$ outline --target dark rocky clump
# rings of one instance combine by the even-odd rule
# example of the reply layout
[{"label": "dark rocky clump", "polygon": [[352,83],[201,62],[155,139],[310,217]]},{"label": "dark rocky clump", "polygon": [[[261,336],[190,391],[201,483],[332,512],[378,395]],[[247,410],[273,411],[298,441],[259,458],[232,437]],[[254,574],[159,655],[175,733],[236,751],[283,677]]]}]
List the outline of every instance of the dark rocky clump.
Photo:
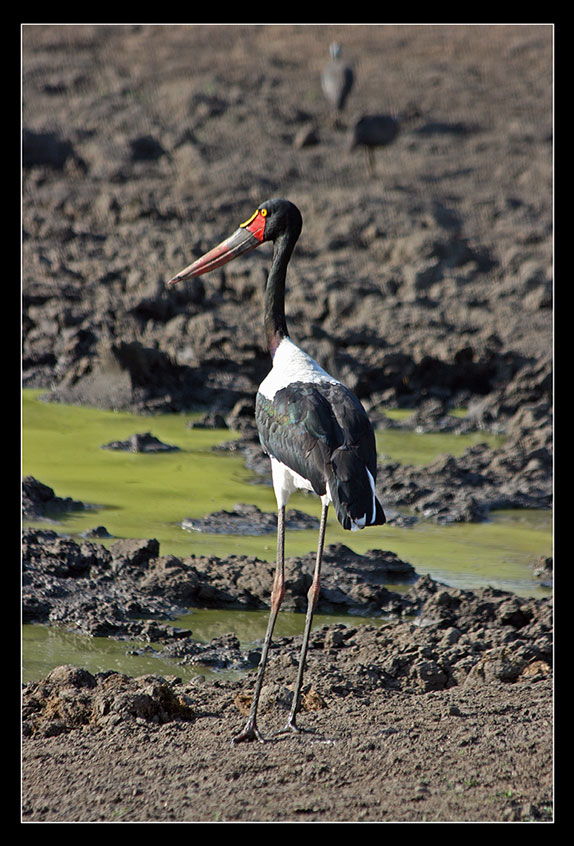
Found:
[{"label": "dark rocky clump", "polygon": [[[157,653],[187,663],[227,668],[249,668],[257,661],[257,651],[243,649],[232,634],[201,645],[193,640],[192,633],[156,621],[175,616],[192,607],[269,608],[274,566],[247,556],[230,556],[224,559],[191,556],[183,561],[171,555],[160,556],[157,541],[116,541],[108,549],[93,543],[77,543],[49,531],[29,530],[24,533],[24,621],[55,624],[85,634],[146,640],[156,644]],[[428,577],[418,578],[413,568],[392,553],[372,550],[361,556],[340,543],[326,546],[318,612],[378,615],[393,622],[373,631],[373,638],[389,633],[380,656],[385,655],[379,678],[418,685],[430,690],[459,684],[471,671],[513,681],[533,661],[552,664],[551,600],[528,600],[491,588],[475,592],[447,588]],[[286,592],[283,610],[304,612],[315,556],[311,555],[286,560]],[[323,643],[326,636],[331,649],[367,636],[354,626],[328,628],[328,635],[314,633],[312,644]],[[407,592],[395,593],[385,586],[395,580],[414,583]],[[297,647],[292,638],[273,648],[296,652]],[[413,637],[427,644],[422,652],[412,650]],[[416,669],[419,659],[426,665],[424,672]],[[492,663],[480,664],[485,654]]]},{"label": "dark rocky clump", "polygon": [[[220,534],[256,535],[277,532],[277,515],[273,513],[264,513],[256,506],[251,504],[239,503],[230,511],[224,510],[212,513],[201,519],[184,519],[181,524],[184,530]],[[293,530],[318,529],[320,520],[296,509],[286,509],[285,522],[286,529]]]},{"label": "dark rocky clump", "polygon": [[[23,534],[23,618],[25,622],[39,622],[63,625],[84,634],[122,636],[159,641],[179,636],[178,631],[152,621],[178,616],[191,607],[268,608],[275,565],[244,555],[232,555],[224,559],[192,555],[182,560],[172,555],[160,556],[156,540],[118,540],[107,547],[87,540],[80,543],[51,531],[27,529]],[[360,556],[341,544],[326,546],[322,594],[318,606],[320,612],[340,612],[381,613],[388,609],[411,608],[411,604],[390,593],[383,585],[394,580],[407,581],[417,578],[414,569],[392,553],[374,550]],[[305,610],[315,557],[311,554],[286,560],[286,595],[282,604],[285,610]]]},{"label": "dark rocky clump", "polygon": [[160,724],[173,720],[194,720],[193,709],[185,695],[176,693],[168,681],[159,676],[147,676],[135,680],[123,674],[114,671],[92,674],[85,670],[70,666],[58,666],[44,680],[27,686],[23,709],[23,734],[40,734],[46,738],[86,726],[113,726],[122,721],[142,720]]},{"label": "dark rocky clump", "polygon": [[86,505],[69,497],[58,497],[52,488],[31,476],[27,476],[22,481],[22,516],[23,520],[56,519],[68,511],[81,511],[85,509]]},{"label": "dark rocky clump", "polygon": [[127,439],[120,441],[113,441],[102,446],[103,449],[115,450],[140,453],[148,453],[178,451],[180,447],[163,443],[157,437],[149,433],[135,433]]}]

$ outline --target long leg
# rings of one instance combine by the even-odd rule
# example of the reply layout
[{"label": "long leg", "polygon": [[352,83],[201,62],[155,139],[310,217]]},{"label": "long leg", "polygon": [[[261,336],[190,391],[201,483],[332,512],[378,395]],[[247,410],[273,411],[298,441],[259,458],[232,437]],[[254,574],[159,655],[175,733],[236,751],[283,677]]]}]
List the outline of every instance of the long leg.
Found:
[{"label": "long leg", "polygon": [[281,731],[299,731],[295,719],[299,707],[304,670],[314,610],[317,603],[320,590],[320,575],[327,519],[328,503],[323,501],[319,533],[319,537],[315,567],[312,583],[308,592],[308,602],[303,640],[299,663],[296,685],[290,712],[286,725]]},{"label": "long leg", "polygon": [[285,506],[278,508],[277,547],[277,559],[275,576],[271,596],[271,608],[266,635],[263,646],[253,698],[249,716],[242,732],[233,738],[234,743],[256,739],[264,743],[264,739],[257,728],[256,717],[257,711],[273,630],[284,593],[284,549],[285,527]]},{"label": "long leg", "polygon": [[372,178],[375,174],[373,154],[372,148],[366,145],[365,146],[365,157],[366,167],[368,175]]}]

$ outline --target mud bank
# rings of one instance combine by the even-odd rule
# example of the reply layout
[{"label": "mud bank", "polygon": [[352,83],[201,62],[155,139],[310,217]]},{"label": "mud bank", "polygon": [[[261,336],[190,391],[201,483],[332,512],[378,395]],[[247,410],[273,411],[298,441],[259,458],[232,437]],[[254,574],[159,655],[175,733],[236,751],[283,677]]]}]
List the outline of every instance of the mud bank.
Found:
[{"label": "mud bank", "polygon": [[[259,652],[257,644],[243,648],[232,634],[198,645],[190,632],[157,623],[156,617],[191,599],[267,603],[272,568],[247,560],[232,562],[162,559],[151,541],[98,556],[89,544],[75,545],[38,533],[28,536],[27,615],[94,634],[134,636],[152,641],[156,653],[186,664],[241,667],[246,671],[236,683],[201,676],[186,684],[176,676],[131,678],[116,672],[90,674],[81,668],[57,667],[43,680],[25,685],[23,692],[23,819],[28,820],[298,821],[471,820],[552,820],[552,600],[526,600],[493,588],[475,592],[450,589],[426,577],[416,580],[407,594],[397,594],[369,582],[369,575],[380,574],[381,554],[358,556],[343,548],[327,548],[322,606],[340,608],[344,595],[349,607],[379,607],[387,616],[380,626],[326,625],[312,633],[300,723],[305,733],[281,739],[271,736],[285,718],[296,673],[300,637],[276,637],[262,695],[261,722],[268,742],[240,749],[230,743],[248,709]],[[301,605],[303,584],[298,561],[288,561],[286,608]],[[266,585],[257,598],[245,586],[254,584],[255,572]],[[332,587],[331,562],[335,560],[338,578]]]},{"label": "mud bank", "polygon": [[[186,684],[176,677],[147,676],[134,679],[117,672],[91,674],[81,668],[61,667],[23,688],[24,820],[187,820],[191,821],[284,820],[552,820],[552,599],[522,599],[500,590],[455,590],[410,572],[414,582],[408,593],[395,593],[379,583],[397,573],[404,580],[409,568],[389,553],[373,552],[361,557],[342,546],[327,547],[320,610],[363,609],[386,615],[380,626],[329,625],[312,632],[300,722],[306,731],[298,736],[274,740],[271,729],[280,727],[291,698],[301,637],[276,637],[262,697],[261,720],[269,742],[241,751],[230,743],[247,711],[260,652],[257,643],[243,648],[232,634],[197,644],[191,632],[157,622],[194,603],[237,607],[268,606],[272,566],[243,557],[226,561],[161,557],[155,541],[116,542],[108,549],[91,542],[78,544],[50,530],[25,532],[24,617],[95,635],[150,640],[156,653],[187,665],[243,668],[243,677],[234,683],[201,676]],[[310,560],[288,559],[285,609],[302,610],[313,564]],[[157,766],[162,768],[162,788],[157,790]]]}]

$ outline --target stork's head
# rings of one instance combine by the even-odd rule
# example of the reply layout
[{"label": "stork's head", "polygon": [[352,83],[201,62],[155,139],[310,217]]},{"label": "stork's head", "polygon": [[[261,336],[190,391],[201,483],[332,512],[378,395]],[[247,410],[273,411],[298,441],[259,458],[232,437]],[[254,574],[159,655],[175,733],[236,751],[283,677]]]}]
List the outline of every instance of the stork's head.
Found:
[{"label": "stork's head", "polygon": [[302,225],[301,214],[294,204],[284,198],[275,198],[260,204],[250,218],[243,223],[226,239],[169,280],[168,284],[170,287],[181,281],[205,274],[242,255],[256,248],[266,241],[274,241],[287,234],[296,241],[300,233]]}]

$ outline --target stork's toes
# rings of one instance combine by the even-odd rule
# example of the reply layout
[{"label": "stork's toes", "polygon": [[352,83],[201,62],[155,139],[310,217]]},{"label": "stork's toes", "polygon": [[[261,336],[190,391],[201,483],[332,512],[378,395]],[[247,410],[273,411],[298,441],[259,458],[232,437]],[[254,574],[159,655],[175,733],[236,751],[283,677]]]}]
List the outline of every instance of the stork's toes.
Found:
[{"label": "stork's toes", "polygon": [[261,734],[258,729],[255,721],[248,720],[242,732],[232,738],[233,745],[243,742],[248,742],[256,740],[264,744],[265,739]]}]

